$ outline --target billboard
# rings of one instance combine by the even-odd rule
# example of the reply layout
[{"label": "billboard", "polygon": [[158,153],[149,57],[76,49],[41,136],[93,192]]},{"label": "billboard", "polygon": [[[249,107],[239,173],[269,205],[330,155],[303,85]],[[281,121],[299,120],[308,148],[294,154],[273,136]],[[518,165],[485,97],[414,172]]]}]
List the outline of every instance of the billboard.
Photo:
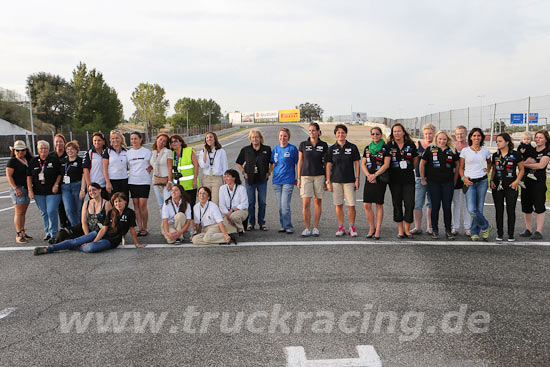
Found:
[{"label": "billboard", "polygon": [[300,110],[298,109],[292,109],[288,110],[280,110],[279,113],[279,122],[299,122],[300,120]]},{"label": "billboard", "polygon": [[279,117],[279,114],[277,110],[273,111],[267,111],[255,112],[254,117],[254,121],[257,122],[277,122]]},{"label": "billboard", "polygon": [[229,115],[229,122],[232,124],[241,124],[241,113],[239,112],[230,112]]},{"label": "billboard", "polygon": [[367,121],[367,113],[365,112],[352,112],[352,116],[351,120],[354,121]]},{"label": "billboard", "polygon": [[254,123],[254,113],[252,112],[243,112],[241,118],[242,123]]}]

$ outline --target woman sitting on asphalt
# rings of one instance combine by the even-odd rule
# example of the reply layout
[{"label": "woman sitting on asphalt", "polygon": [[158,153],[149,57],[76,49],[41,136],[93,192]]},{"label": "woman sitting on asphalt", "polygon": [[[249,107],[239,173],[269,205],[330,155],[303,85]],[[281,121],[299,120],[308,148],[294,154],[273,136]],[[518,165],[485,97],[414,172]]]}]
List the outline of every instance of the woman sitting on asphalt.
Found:
[{"label": "woman sitting on asphalt", "polygon": [[34,255],[39,255],[48,254],[62,250],[77,249],[83,252],[94,253],[116,248],[120,245],[125,234],[130,231],[134,243],[137,248],[143,247],[147,246],[138,244],[137,232],[135,230],[135,215],[133,210],[127,207],[128,199],[124,193],[118,192],[112,195],[111,202],[113,209],[107,214],[102,227],[99,232],[93,231],[83,236],[46,247],[36,247],[34,250]]},{"label": "woman sitting on asphalt", "polygon": [[[535,155],[526,160],[524,165],[528,170],[534,171],[534,177],[526,176],[524,180],[526,189],[522,191],[521,197],[522,211],[524,214],[526,229],[520,236],[523,237],[529,237],[532,239],[542,239],[542,233],[545,217],[546,205],[545,207],[547,186],[546,183],[546,169],[550,160],[550,136],[547,130],[540,130],[535,135]],[[532,217],[533,209],[536,214],[536,231],[532,234]]]},{"label": "woman sitting on asphalt", "polygon": [[88,194],[91,199],[83,203],[81,210],[80,222],[75,226],[62,228],[57,234],[55,243],[63,242],[68,239],[73,239],[89,233],[93,231],[98,232],[101,228],[107,214],[112,208],[111,203],[103,198],[101,195],[102,189],[100,185],[96,183],[91,183],[88,187]]},{"label": "woman sitting on asphalt", "polygon": [[431,209],[432,239],[439,239],[439,229],[438,224],[440,207],[443,206],[443,211],[445,230],[447,240],[455,240],[452,231],[452,220],[451,207],[454,189],[458,176],[458,156],[452,148],[452,140],[445,131],[439,131],[435,136],[434,143],[428,146],[425,150],[421,158],[421,162],[419,166],[422,185],[427,187],[428,194],[431,198],[432,211]]},{"label": "woman sitting on asphalt", "polygon": [[188,230],[191,224],[192,214],[191,216],[192,209],[190,205],[187,201],[185,191],[181,185],[177,184],[172,187],[171,192],[171,197],[166,200],[162,209],[162,224],[163,234],[168,244],[180,244],[184,241],[183,238],[184,233]]},{"label": "woman sitting on asphalt", "polygon": [[491,178],[491,184],[492,194],[495,206],[497,229],[497,241],[503,241],[504,226],[503,222],[504,218],[504,203],[506,200],[506,208],[508,223],[508,242],[515,242],[514,233],[516,217],[515,213],[518,194],[518,186],[524,174],[524,163],[521,153],[513,149],[514,145],[509,134],[505,133],[501,133],[496,137],[498,151],[492,154],[492,162],[493,168]]},{"label": "woman sitting on asphalt", "polygon": [[483,239],[487,240],[493,228],[484,216],[483,213],[485,199],[488,188],[488,182],[487,175],[491,167],[491,155],[488,149],[484,147],[485,136],[483,132],[480,128],[473,128],[468,135],[468,141],[469,147],[463,149],[460,154],[459,173],[466,187],[466,198],[468,210],[472,218],[471,235],[472,241],[480,241],[480,232]]},{"label": "woman sitting on asphalt", "polygon": [[[193,244],[198,245],[208,245],[229,244],[233,242],[237,245],[236,229],[228,223],[224,223],[222,214],[218,206],[210,200],[211,196],[211,192],[209,188],[205,187],[201,187],[198,191],[199,202],[194,205],[194,220],[195,234],[192,239]],[[228,227],[226,231],[226,226]]]},{"label": "woman sitting on asphalt", "polygon": [[245,189],[241,182],[238,172],[234,169],[230,169],[225,172],[224,179],[226,184],[219,188],[219,198],[220,202],[219,207],[224,217],[224,221],[236,227],[239,235],[243,235],[244,227],[243,223],[248,216],[248,197]]},{"label": "woman sitting on asphalt", "polygon": [[6,166],[6,175],[10,188],[10,194],[14,207],[14,224],[17,234],[16,239],[16,243],[23,244],[27,242],[33,238],[25,233],[26,213],[31,200],[28,195],[27,180],[27,169],[32,157],[29,149],[22,140],[15,141],[14,147],[10,147],[11,153],[11,157]]},{"label": "woman sitting on asphalt", "polygon": [[[370,144],[365,147],[361,163],[361,167],[366,177],[365,182],[363,196],[363,203],[369,227],[367,239],[373,238],[379,241],[381,234],[381,229],[384,213],[384,199],[386,190],[386,186],[389,180],[389,169],[391,157],[388,152],[388,149],[383,138],[382,131],[379,127],[373,127],[370,132],[372,140]],[[372,203],[376,203],[376,226],[375,223],[375,215],[372,209]],[[385,173],[384,178],[380,177]]]}]

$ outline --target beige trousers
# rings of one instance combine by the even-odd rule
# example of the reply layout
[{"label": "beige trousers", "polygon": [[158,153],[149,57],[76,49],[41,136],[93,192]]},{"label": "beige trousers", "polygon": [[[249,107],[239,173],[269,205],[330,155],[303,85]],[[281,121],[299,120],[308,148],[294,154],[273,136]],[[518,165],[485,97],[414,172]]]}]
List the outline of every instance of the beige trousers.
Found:
[{"label": "beige trousers", "polygon": [[[174,218],[174,222],[172,223],[168,222],[169,232],[171,233],[179,231],[184,227],[187,220],[185,214],[180,212],[176,214]],[[173,244],[177,240],[172,240],[164,233],[163,229],[162,232],[168,244]]]},{"label": "beige trousers", "polygon": [[[202,229],[201,233],[195,235],[192,239],[193,244],[198,245],[217,245],[222,243],[226,243],[224,236],[219,227],[217,223],[209,226]],[[235,227],[224,220],[223,224],[224,224],[227,233],[234,233],[237,231]]]},{"label": "beige trousers", "polygon": [[220,187],[224,184],[223,181],[223,177],[221,176],[217,176],[203,175],[202,182],[202,186],[207,187],[212,191],[212,196],[211,201],[213,202],[217,205],[219,205],[219,191]]},{"label": "beige trousers", "polygon": [[[244,230],[243,221],[245,221],[248,217],[248,210],[244,209],[246,210],[238,210],[230,215],[229,218],[234,224],[238,232],[243,232]],[[227,219],[227,215],[224,215],[224,223],[228,223]]]}]

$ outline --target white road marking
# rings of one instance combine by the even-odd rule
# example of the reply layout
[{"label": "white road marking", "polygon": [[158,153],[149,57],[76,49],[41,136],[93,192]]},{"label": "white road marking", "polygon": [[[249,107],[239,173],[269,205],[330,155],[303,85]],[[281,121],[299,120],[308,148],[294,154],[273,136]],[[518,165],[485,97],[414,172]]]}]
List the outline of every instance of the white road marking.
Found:
[{"label": "white road marking", "polygon": [[0,311],[0,319],[2,319],[6,317],[16,310],[16,308],[6,308]]},{"label": "white road marking", "polygon": [[248,139],[248,135],[246,135],[234,141],[224,144],[223,147],[229,146],[238,142]]},{"label": "white road marking", "polygon": [[[14,206],[11,206],[11,207],[0,209],[0,212],[4,212],[5,211],[14,209]],[[35,202],[33,199],[30,203],[31,204]]]},{"label": "white road marking", "polygon": [[9,195],[5,196],[0,196],[0,199],[9,198],[11,198],[11,196]]},{"label": "white road marking", "polygon": [[[167,248],[171,249],[186,248],[221,248],[254,247],[301,246],[305,247],[326,246],[351,245],[362,246],[378,246],[382,245],[389,246],[473,246],[496,246],[500,247],[509,246],[513,246],[526,247],[531,246],[550,247],[550,242],[526,242],[524,241],[510,242],[505,241],[501,242],[490,242],[481,241],[477,242],[469,241],[437,241],[428,239],[424,241],[412,240],[379,240],[375,241],[349,240],[340,240],[336,239],[331,241],[296,241],[274,242],[241,242],[237,245],[217,246],[201,246],[190,244],[175,245],[165,244],[148,244],[142,249],[152,249]],[[0,247],[0,252],[21,251],[32,251],[35,246],[21,246],[17,247]],[[127,245],[123,247],[119,245],[118,249],[135,249],[135,245]]]},{"label": "white road marking", "polygon": [[370,345],[358,345],[356,347],[359,357],[360,358],[335,359],[313,360],[307,360],[304,348],[300,346],[294,347],[286,347],[285,351],[287,358],[287,367],[382,367],[382,362],[374,347]]}]

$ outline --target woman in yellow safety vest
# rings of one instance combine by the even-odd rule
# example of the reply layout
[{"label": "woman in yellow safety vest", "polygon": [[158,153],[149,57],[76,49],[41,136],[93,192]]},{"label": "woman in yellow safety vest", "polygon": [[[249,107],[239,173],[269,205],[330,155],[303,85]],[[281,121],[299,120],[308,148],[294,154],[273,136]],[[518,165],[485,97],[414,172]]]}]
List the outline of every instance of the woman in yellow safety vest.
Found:
[{"label": "woman in yellow safety vest", "polygon": [[199,166],[195,150],[191,147],[188,147],[184,140],[180,135],[175,134],[170,137],[170,143],[172,150],[172,170],[169,171],[169,181],[173,184],[180,184],[185,190],[189,204],[190,204],[193,208],[196,202],[197,189],[199,186],[199,178],[198,180]]}]

